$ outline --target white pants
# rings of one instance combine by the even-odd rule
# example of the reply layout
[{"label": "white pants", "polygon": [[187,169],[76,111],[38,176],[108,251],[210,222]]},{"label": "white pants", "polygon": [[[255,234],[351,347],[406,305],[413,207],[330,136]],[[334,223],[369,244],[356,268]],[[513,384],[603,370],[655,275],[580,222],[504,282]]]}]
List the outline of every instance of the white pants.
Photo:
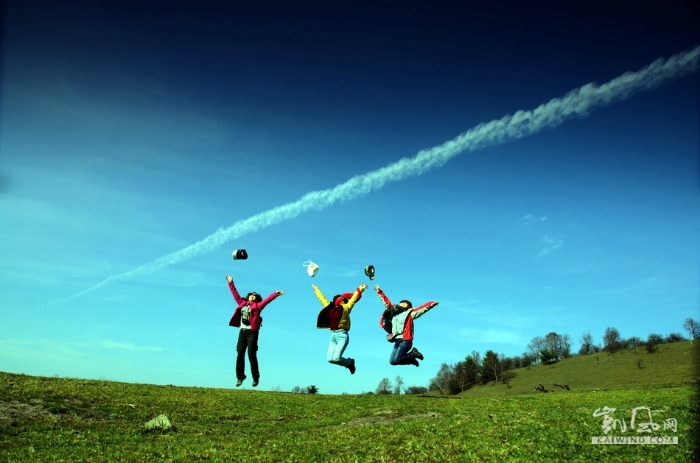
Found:
[{"label": "white pants", "polygon": [[349,333],[343,329],[338,331],[332,331],[327,356],[327,362],[343,366],[347,366],[351,363],[351,359],[341,357],[349,342]]}]

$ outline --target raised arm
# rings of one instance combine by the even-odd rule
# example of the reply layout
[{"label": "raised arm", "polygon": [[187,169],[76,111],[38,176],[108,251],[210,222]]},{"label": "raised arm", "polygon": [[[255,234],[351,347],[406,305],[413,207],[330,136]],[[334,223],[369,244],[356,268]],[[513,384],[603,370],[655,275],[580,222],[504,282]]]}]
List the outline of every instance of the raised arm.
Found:
[{"label": "raised arm", "polygon": [[439,304],[440,303],[436,302],[431,301],[421,306],[411,310],[410,314],[409,314],[414,320],[418,318]]},{"label": "raised arm", "polygon": [[367,287],[367,285],[363,283],[364,284],[360,284],[349,300],[347,304],[345,306],[347,307],[348,311],[351,311],[354,305],[361,299],[362,293]]},{"label": "raised arm", "polygon": [[245,302],[245,301],[239,294],[233,282],[233,278],[229,275],[225,275],[228,282],[228,285],[233,296],[237,304],[241,304]]},{"label": "raised arm", "polygon": [[389,299],[380,288],[377,284],[374,288],[377,293],[380,299],[386,308],[388,308],[392,306],[391,302]]},{"label": "raised arm", "polygon": [[312,284],[312,288],[314,289],[314,293],[321,303],[322,306],[325,307],[330,304],[329,303],[329,302],[325,297],[321,291],[316,285]]},{"label": "raised arm", "polygon": [[260,310],[261,310],[266,307],[265,306],[271,302],[279,296],[280,296],[285,293],[284,292],[280,290],[279,290],[272,293],[266,298],[262,300],[259,304]]}]

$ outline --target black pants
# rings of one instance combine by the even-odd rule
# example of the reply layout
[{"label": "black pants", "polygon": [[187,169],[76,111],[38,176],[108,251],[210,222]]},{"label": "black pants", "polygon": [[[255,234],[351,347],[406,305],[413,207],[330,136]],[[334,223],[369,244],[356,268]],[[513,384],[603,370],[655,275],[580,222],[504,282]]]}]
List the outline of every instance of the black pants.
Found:
[{"label": "black pants", "polygon": [[244,357],[247,348],[248,351],[248,357],[254,382],[258,380],[260,376],[258,366],[257,355],[259,330],[241,329],[239,332],[237,347],[236,374],[238,380],[242,380],[246,379]]}]

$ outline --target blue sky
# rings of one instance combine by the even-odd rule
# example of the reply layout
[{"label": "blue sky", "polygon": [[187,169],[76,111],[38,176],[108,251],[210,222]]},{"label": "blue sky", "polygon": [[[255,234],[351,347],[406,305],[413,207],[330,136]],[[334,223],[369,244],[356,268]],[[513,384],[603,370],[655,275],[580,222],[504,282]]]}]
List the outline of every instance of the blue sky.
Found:
[{"label": "blue sky", "polygon": [[[590,82],[601,83],[699,45],[698,8],[689,2],[539,2],[526,6],[513,2],[465,7],[454,1],[437,6],[422,2],[240,2],[224,9],[215,2],[69,2],[9,1],[4,10],[0,156],[0,371],[163,384],[233,387],[237,330],[226,325],[235,306],[223,276],[231,273],[242,292],[285,290],[285,294],[265,309],[260,341],[261,389],[317,385],[322,393],[374,391],[381,378],[401,375],[406,385],[426,385],[442,362],[455,363],[474,350],[520,355],[531,338],[553,331],[577,339],[589,329],[599,344],[606,327],[616,327],[623,337],[681,332],[685,317],[697,318],[700,298],[699,79],[697,72],[521,139],[459,155],[441,167],[248,234],[177,264],[117,281],[65,301],[88,288],[198,242],[222,228],[446,142],[481,123],[538,106]],[[353,311],[347,356],[357,359],[356,375],[324,361],[330,332],[314,329],[319,306],[310,285],[315,283],[328,295],[350,291],[361,282],[379,284],[392,300],[437,301],[441,304],[416,322],[416,345],[427,358],[419,368],[389,366],[390,348],[377,324],[383,306],[369,291]],[[301,264],[309,258],[322,267],[312,280]],[[232,261],[231,250],[247,248],[248,261]],[[372,283],[361,272],[370,263],[378,276]]]}]

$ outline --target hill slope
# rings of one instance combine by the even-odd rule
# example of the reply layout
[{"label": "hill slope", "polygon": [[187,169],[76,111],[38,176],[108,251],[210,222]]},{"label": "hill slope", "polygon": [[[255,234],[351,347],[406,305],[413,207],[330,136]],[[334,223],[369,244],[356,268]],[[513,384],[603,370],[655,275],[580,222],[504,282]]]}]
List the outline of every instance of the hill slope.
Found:
[{"label": "hill slope", "polygon": [[510,380],[510,386],[493,382],[483,386],[477,386],[459,394],[460,397],[498,396],[531,393],[538,384],[542,384],[548,389],[567,392],[565,390],[554,386],[554,384],[566,384],[574,391],[637,387],[645,385],[679,384],[692,382],[700,373],[698,362],[700,355],[700,342],[684,342],[659,345],[657,352],[649,353],[642,347],[622,350],[614,354],[601,353],[564,359],[551,365],[540,365],[513,370],[515,377]]}]

